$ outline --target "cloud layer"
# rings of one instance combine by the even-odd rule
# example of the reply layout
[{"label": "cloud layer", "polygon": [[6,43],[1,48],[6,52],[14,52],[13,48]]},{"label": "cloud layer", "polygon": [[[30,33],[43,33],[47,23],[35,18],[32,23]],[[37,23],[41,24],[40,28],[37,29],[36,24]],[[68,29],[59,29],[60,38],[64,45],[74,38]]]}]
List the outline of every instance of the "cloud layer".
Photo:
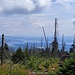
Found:
[{"label": "cloud layer", "polygon": [[[58,18],[59,34],[72,35],[74,33],[75,29],[74,30],[75,26],[74,28],[75,24],[75,18],[72,17],[75,15],[74,11],[75,13],[75,0],[0,0],[0,34],[5,33],[3,34],[10,35],[29,35],[34,36],[32,35],[38,36],[43,35],[42,30],[42,28],[40,27],[44,26],[45,28],[45,32],[46,30],[47,35],[53,35],[54,31],[54,19],[55,17]],[[43,10],[46,9],[49,8],[48,10]],[[73,19],[72,20],[72,21],[69,20]],[[67,8],[68,10],[65,9]],[[64,30],[65,29],[67,30]]]},{"label": "cloud layer", "polygon": [[72,5],[75,5],[75,0],[56,0],[57,3],[64,5],[67,9],[71,8]]},{"label": "cloud layer", "polygon": [[75,0],[56,0],[56,2],[61,3],[71,3],[75,2]]},{"label": "cloud layer", "polygon": [[16,14],[16,13],[20,14],[23,13],[21,14],[25,13],[23,14],[33,13],[38,11],[38,12],[45,8],[49,7],[51,3],[51,1],[49,0],[0,0],[0,12],[7,14]]},{"label": "cloud layer", "polygon": [[54,1],[55,2],[63,5],[68,9],[69,8],[71,8],[71,4],[75,3],[75,0],[0,0],[0,13],[8,15],[11,14],[24,14],[37,13],[43,10],[44,9],[50,8],[50,7]]}]

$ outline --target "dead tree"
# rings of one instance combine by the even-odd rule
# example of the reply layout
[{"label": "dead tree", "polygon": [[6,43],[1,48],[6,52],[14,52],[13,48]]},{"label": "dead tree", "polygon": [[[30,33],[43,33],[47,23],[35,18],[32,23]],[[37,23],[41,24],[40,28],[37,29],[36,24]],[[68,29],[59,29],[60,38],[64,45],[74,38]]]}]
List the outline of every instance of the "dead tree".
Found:
[{"label": "dead tree", "polygon": [[42,42],[43,42],[43,38],[41,37],[41,50],[42,48],[43,43]]},{"label": "dead tree", "polygon": [[2,43],[1,54],[1,65],[3,65],[3,61],[4,49],[4,34],[2,34]]},{"label": "dead tree", "polygon": [[64,33],[62,36],[62,50],[61,48],[62,53],[64,53],[65,47],[64,37]]},{"label": "dead tree", "polygon": [[52,54],[56,56],[58,51],[58,47],[57,34],[58,34],[57,31],[57,26],[58,22],[57,24],[57,18],[55,18],[55,26],[54,37],[54,41],[52,43]]},{"label": "dead tree", "polygon": [[71,45],[70,52],[75,52],[75,36],[74,34],[73,44]]},{"label": "dead tree", "polygon": [[43,25],[42,27],[43,31],[46,44],[46,48],[48,48],[48,44],[45,32]]},{"label": "dead tree", "polygon": [[45,40],[46,46],[45,51],[46,55],[50,56],[48,55],[50,55],[50,50],[48,46],[48,40],[45,33],[44,27],[42,26],[43,31]]}]

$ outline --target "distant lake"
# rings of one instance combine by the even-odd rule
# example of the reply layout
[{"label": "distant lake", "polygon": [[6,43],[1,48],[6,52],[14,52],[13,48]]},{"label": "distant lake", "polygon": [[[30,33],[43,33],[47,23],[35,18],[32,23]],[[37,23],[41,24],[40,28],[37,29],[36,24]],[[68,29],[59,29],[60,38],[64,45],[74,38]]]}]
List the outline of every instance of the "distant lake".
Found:
[{"label": "distant lake", "polygon": [[[17,37],[13,36],[15,37],[11,36],[5,36],[5,43],[7,43],[11,48],[12,46],[15,50],[19,47],[22,47],[23,50],[26,46],[26,45],[28,41],[28,44],[29,48],[34,45],[36,46],[34,47],[39,47],[40,49],[41,45],[41,37]],[[65,46],[65,50],[69,51],[68,50],[70,49],[73,42],[73,37],[71,37],[65,36],[64,38]],[[62,47],[62,37],[61,36],[57,38],[58,40],[59,45],[59,49],[63,48]],[[49,46],[50,46],[53,40],[54,40],[52,36],[50,36],[46,39],[48,39]],[[45,48],[46,46],[45,40],[43,36],[42,38],[42,47]],[[1,45],[1,36],[0,38],[0,47]]]}]

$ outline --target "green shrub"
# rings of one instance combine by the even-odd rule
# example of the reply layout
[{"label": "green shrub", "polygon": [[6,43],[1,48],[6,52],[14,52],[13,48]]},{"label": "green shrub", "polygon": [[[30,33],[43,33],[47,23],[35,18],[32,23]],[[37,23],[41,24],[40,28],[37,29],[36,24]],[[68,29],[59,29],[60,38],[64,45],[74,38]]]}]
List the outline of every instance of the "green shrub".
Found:
[{"label": "green shrub", "polygon": [[59,68],[59,70],[58,74],[61,75],[75,75],[75,54],[73,54],[75,53],[71,54],[69,59],[65,59],[65,60],[62,65],[63,65],[63,66]]}]

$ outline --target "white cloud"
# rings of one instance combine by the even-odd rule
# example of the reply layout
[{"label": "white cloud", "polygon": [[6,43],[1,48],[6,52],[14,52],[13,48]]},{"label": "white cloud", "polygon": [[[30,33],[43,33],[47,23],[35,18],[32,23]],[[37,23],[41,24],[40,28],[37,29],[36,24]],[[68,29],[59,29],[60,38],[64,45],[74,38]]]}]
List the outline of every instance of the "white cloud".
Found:
[{"label": "white cloud", "polygon": [[66,2],[67,3],[71,2],[75,2],[75,0],[55,0],[59,3],[63,3]]},{"label": "white cloud", "polygon": [[70,9],[73,8],[73,3],[74,5],[75,0],[56,0],[56,2],[65,6],[68,11]]},{"label": "white cloud", "polygon": [[50,6],[51,2],[50,4],[51,0],[36,0],[38,1],[38,5],[42,6],[40,7],[46,6]]},{"label": "white cloud", "polygon": [[[8,13],[8,14],[15,14],[15,13],[25,13],[25,14],[32,13],[37,11],[38,12],[40,11],[46,7],[46,8],[49,7],[51,5],[51,0],[2,0],[0,1],[0,13],[1,11],[4,12],[5,14]],[[37,10],[38,10],[38,11]]]},{"label": "white cloud", "polygon": [[29,11],[33,10],[34,8],[35,10],[35,7],[32,1],[30,0],[3,0],[2,3],[5,11],[5,8],[7,10],[11,10],[17,7],[19,8],[23,8]]},{"label": "white cloud", "polygon": [[75,17],[72,19],[71,20],[72,22],[75,27]]}]

